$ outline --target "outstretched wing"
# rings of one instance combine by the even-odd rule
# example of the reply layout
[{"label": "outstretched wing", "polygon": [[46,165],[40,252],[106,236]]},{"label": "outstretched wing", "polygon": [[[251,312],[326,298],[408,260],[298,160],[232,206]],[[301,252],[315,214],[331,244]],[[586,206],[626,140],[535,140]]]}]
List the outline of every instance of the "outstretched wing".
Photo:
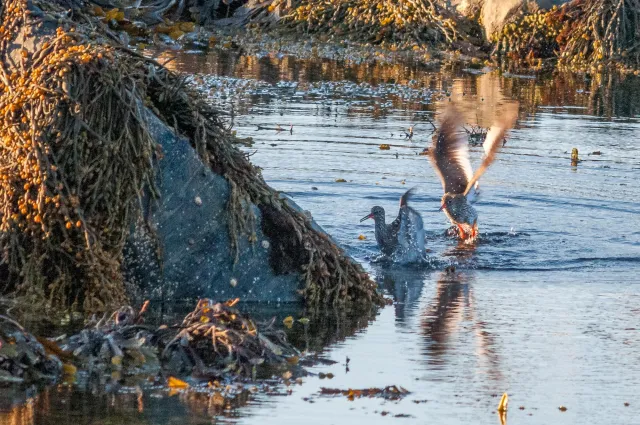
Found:
[{"label": "outstretched wing", "polygon": [[488,132],[483,146],[485,151],[485,157],[481,165],[469,181],[464,191],[465,196],[473,189],[475,184],[495,159],[497,152],[501,146],[506,132],[514,126],[518,116],[519,103],[515,103],[507,106],[504,111],[500,114],[497,122],[492,126]]},{"label": "outstretched wing", "polygon": [[402,197],[399,217],[398,242],[398,249],[394,260],[403,263],[417,262],[423,259],[425,250],[425,242],[423,221],[421,215],[414,209],[407,204],[414,192],[414,187],[405,193]]},{"label": "outstretched wing", "polygon": [[443,115],[440,121],[440,126],[438,134],[434,139],[430,157],[432,164],[442,183],[443,187],[445,193],[463,193],[468,185],[473,173],[469,157],[468,144],[466,138],[461,134],[460,117],[457,111],[451,106]]}]

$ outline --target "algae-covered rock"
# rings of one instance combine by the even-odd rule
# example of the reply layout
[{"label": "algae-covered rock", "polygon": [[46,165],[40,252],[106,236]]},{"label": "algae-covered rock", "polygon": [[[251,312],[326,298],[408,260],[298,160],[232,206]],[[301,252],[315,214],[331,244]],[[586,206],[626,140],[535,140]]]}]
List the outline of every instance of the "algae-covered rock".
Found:
[{"label": "algae-covered rock", "polygon": [[0,127],[4,142],[0,147],[2,216],[0,226],[3,271],[7,278],[2,291],[45,307],[108,311],[124,303],[129,296],[156,296],[168,302],[182,296],[238,297],[258,301],[304,301],[310,305],[383,302],[366,272],[349,257],[296,206],[265,183],[259,171],[235,145],[235,140],[218,112],[196,94],[185,88],[184,80],[161,65],[128,49],[108,27],[75,2],[8,0],[2,10],[0,61],[9,74],[0,73]]}]

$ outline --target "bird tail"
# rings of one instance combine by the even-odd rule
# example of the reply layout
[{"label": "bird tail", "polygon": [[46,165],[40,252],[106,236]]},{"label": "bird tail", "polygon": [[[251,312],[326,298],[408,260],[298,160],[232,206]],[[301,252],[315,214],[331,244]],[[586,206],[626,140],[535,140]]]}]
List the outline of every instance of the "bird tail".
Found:
[{"label": "bird tail", "polygon": [[413,187],[405,192],[400,199],[400,207],[402,207],[408,205],[408,202],[411,197],[415,194],[416,187]]},{"label": "bird tail", "polygon": [[475,184],[495,159],[497,152],[502,145],[502,142],[507,131],[513,127],[518,117],[518,113],[519,103],[509,104],[496,123],[492,126],[487,134],[483,145],[485,152],[485,157],[482,163],[475,173],[473,177],[468,183],[464,195],[467,195],[472,188],[474,188]]}]

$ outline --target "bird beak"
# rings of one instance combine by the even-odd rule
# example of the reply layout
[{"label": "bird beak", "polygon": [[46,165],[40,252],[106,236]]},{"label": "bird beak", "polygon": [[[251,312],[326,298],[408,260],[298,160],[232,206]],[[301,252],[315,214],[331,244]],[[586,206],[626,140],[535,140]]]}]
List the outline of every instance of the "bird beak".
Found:
[{"label": "bird beak", "polygon": [[439,211],[441,211],[445,208],[445,204],[442,204],[440,208],[439,207]]},{"label": "bird beak", "polygon": [[370,214],[366,216],[361,219],[360,218],[360,222],[362,222],[366,220],[374,217],[374,215],[372,214]]}]

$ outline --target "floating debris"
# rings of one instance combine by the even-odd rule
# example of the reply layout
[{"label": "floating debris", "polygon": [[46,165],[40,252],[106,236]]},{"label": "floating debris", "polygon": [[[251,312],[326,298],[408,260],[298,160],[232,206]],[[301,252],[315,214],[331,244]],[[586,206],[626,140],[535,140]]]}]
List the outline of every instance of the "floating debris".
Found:
[{"label": "floating debris", "polygon": [[567,407],[563,406],[560,406],[558,409],[562,412],[564,412],[568,410]]},{"label": "floating debris", "polygon": [[498,412],[505,412],[507,411],[509,398],[507,393],[504,393],[499,403],[498,408],[497,407]]},{"label": "floating debris", "polygon": [[343,183],[348,181],[342,178],[339,178],[334,181],[337,183]]},{"label": "floating debris", "polygon": [[571,157],[571,165],[575,167],[576,166],[577,166],[579,162],[581,162],[580,158],[579,160],[578,150],[577,148],[573,148],[572,150]]},{"label": "floating debris", "polygon": [[346,397],[351,400],[364,397],[371,398],[373,397],[378,398],[382,398],[388,400],[398,400],[411,393],[404,388],[393,385],[382,388],[354,389],[340,390],[342,389],[321,388],[320,394],[330,396],[341,395]]},{"label": "floating debris", "polygon": [[380,150],[390,150],[390,145],[388,144],[381,144],[379,147]]}]

